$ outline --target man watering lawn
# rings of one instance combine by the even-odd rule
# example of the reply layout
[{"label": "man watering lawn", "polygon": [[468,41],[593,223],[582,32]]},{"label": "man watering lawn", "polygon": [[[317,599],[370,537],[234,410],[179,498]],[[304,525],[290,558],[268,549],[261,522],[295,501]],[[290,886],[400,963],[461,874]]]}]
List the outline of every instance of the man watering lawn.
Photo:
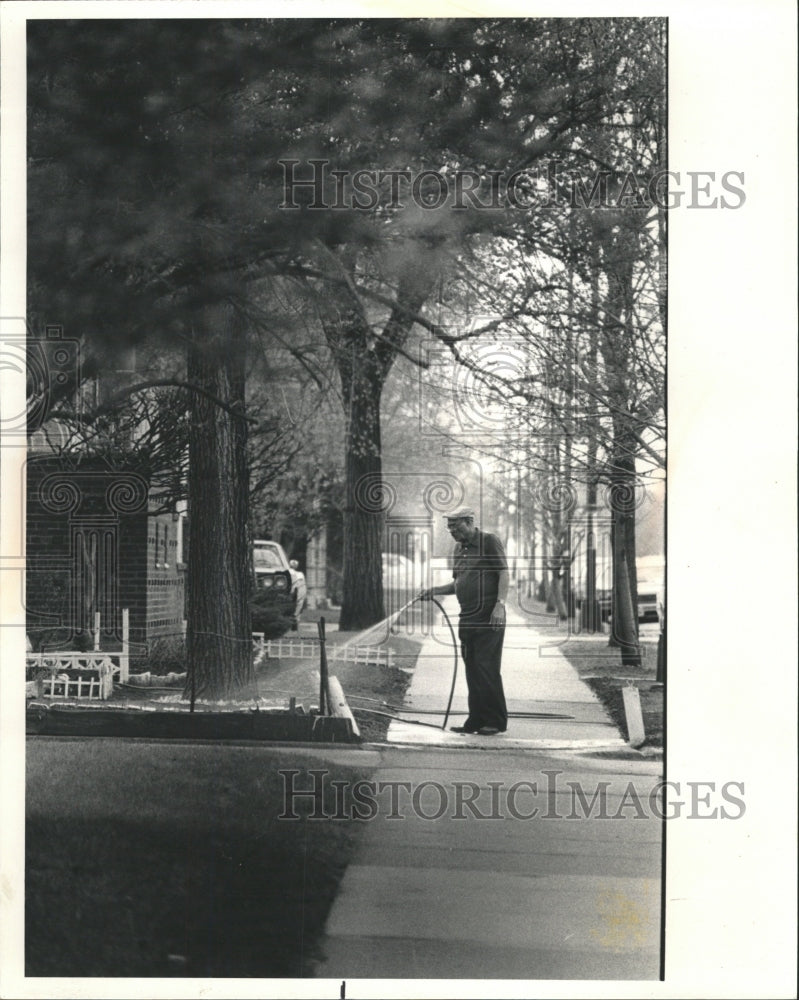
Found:
[{"label": "man watering lawn", "polygon": [[448,530],[457,543],[453,558],[453,581],[421,592],[419,599],[428,601],[434,597],[456,594],[460,605],[459,634],[468,690],[468,717],[462,726],[451,727],[454,732],[485,735],[495,735],[507,729],[507,711],[501,675],[501,660],[506,618],[505,605],[509,580],[506,557],[500,540],[494,535],[480,530],[474,525],[475,513],[472,508],[463,507],[446,516]]}]

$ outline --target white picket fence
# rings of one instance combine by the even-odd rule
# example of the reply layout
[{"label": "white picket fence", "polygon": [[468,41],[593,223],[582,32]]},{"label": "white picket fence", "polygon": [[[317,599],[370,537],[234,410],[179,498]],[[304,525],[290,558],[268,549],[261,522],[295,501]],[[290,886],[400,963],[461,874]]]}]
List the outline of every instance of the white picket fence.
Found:
[{"label": "white picket fence", "polygon": [[113,692],[113,665],[106,655],[70,654],[28,654],[27,659],[28,665],[49,673],[28,682],[28,692],[37,697],[66,698],[77,698],[107,700]]},{"label": "white picket fence", "polygon": [[[122,612],[122,648],[118,651],[100,651],[100,615],[95,615],[94,650],[86,652],[70,651],[37,652],[27,651],[26,656],[26,668],[34,669],[39,668],[40,673],[45,674],[30,681],[31,688],[35,687],[37,696],[91,698],[107,699],[111,695],[115,676],[123,684],[129,679],[129,612],[126,607]],[[67,671],[80,672],[97,672],[97,677],[70,677]]]},{"label": "white picket fence", "polygon": [[[384,647],[357,645],[347,645],[339,647],[330,644],[326,647],[328,662],[347,662],[375,666],[394,667],[394,651]],[[254,633],[253,638],[257,649],[261,650],[270,658],[319,659],[319,641],[283,638],[265,641],[262,633]]]}]

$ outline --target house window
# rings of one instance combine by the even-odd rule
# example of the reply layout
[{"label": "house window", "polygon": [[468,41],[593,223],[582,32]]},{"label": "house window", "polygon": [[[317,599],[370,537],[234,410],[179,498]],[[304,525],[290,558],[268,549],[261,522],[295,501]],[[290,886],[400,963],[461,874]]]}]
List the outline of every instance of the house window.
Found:
[{"label": "house window", "polygon": [[183,568],[186,564],[188,552],[188,516],[184,513],[180,513],[176,525],[176,564],[178,568]]},{"label": "house window", "polygon": [[169,540],[168,537],[168,525],[155,522],[155,543],[154,550],[155,568],[169,568],[168,551]]}]

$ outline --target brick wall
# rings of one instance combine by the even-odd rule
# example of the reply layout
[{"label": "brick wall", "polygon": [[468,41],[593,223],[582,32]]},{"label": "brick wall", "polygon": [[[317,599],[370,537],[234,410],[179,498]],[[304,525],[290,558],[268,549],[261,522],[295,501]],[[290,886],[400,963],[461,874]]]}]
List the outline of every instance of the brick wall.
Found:
[{"label": "brick wall", "polygon": [[179,522],[177,516],[170,514],[149,515],[147,526],[146,560],[147,634],[149,638],[182,634],[182,625],[185,614],[184,585],[185,571],[179,559]]},{"label": "brick wall", "polygon": [[79,627],[81,586],[80,549],[84,544],[99,550],[92,572],[100,577],[100,594],[92,597],[92,605],[104,609],[103,642],[110,647],[120,645],[121,609],[127,607],[130,613],[131,657],[146,655],[148,642],[157,636],[180,634],[184,612],[184,570],[178,562],[178,523],[171,514],[148,515],[146,489],[143,504],[138,493],[147,483],[127,470],[114,471],[99,463],[83,462],[73,468],[52,457],[31,457],[27,469],[27,554],[28,566],[26,596],[29,631],[34,642],[48,631],[50,648],[66,643]]},{"label": "brick wall", "polygon": [[134,520],[120,525],[120,607],[127,607],[129,611],[129,633],[131,657],[146,656],[148,637],[146,624],[147,620],[147,591],[146,584],[147,562],[147,514],[143,513]]},{"label": "brick wall", "polygon": [[26,538],[26,588],[25,603],[28,634],[38,648],[38,639],[45,640],[53,633],[53,638],[71,636],[74,629],[69,607],[72,554],[68,515],[59,516],[44,509],[37,499],[39,483],[47,472],[53,471],[53,467],[29,463],[27,470],[27,486],[28,492]]}]

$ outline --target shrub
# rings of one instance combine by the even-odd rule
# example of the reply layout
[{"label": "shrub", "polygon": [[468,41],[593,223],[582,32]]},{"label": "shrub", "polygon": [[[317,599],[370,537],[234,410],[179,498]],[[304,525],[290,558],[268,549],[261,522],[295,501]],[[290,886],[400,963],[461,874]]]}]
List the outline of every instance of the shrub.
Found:
[{"label": "shrub", "polygon": [[32,626],[28,628],[27,635],[31,642],[33,652],[50,652],[54,651],[89,652],[94,649],[94,637],[92,632],[86,630],[73,633],[69,628],[64,626],[56,628],[48,627],[39,628]]},{"label": "shrub", "polygon": [[[69,578],[61,574],[30,570],[26,582],[28,608],[33,610],[28,614],[27,633],[34,651],[61,650],[75,649],[82,651],[82,647],[76,645],[74,641],[69,596]],[[42,614],[37,614],[35,609],[41,609]],[[52,619],[56,620],[60,624],[52,624]]]},{"label": "shrub", "polygon": [[253,632],[263,632],[265,639],[277,638],[285,634],[292,626],[291,602],[276,602],[274,597],[268,597],[258,593],[250,601]]},{"label": "shrub", "polygon": [[163,675],[172,672],[180,673],[186,671],[186,652],[185,641],[182,636],[173,636],[156,637],[149,645],[149,654],[146,661],[147,667],[154,674]]}]

